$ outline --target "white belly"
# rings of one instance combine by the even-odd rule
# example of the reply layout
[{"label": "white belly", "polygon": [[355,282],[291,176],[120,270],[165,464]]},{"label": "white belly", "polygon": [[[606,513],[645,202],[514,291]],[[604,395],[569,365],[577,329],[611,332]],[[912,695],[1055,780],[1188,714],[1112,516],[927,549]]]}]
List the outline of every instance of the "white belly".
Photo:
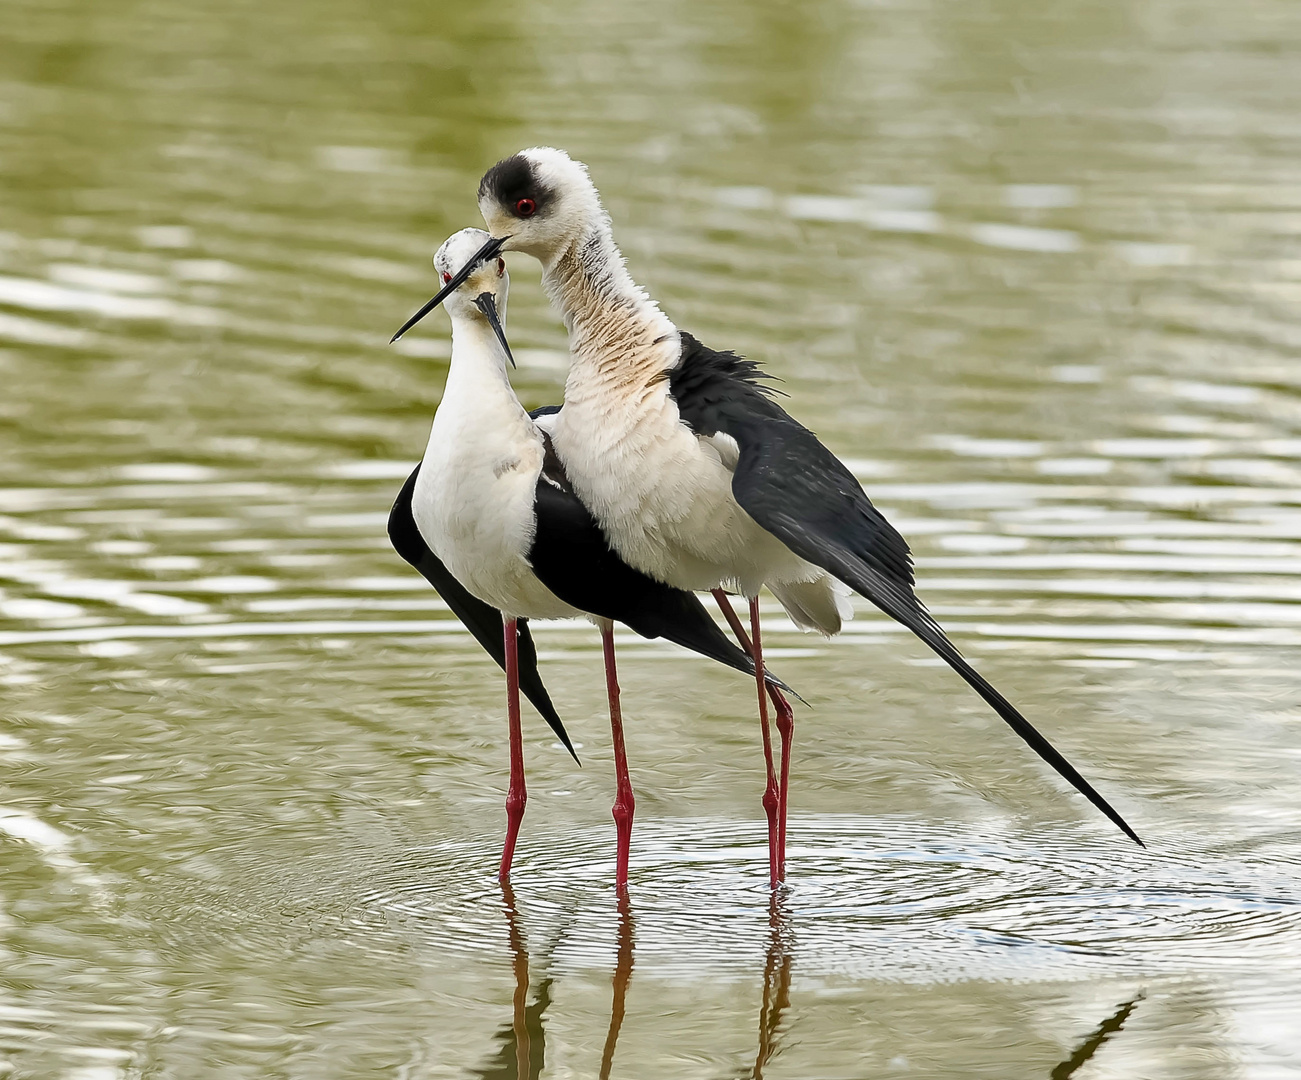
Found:
[{"label": "white belly", "polygon": [[762,585],[814,581],[826,573],[799,558],[741,508],[731,492],[732,470],[710,440],[699,438],[678,421],[676,407],[665,392],[657,402],[640,401],[636,416],[612,416],[618,408],[585,409],[571,397],[557,419],[553,441],[576,491],[597,517],[616,551],[633,566],[658,579],[694,591],[732,585],[753,596]]},{"label": "white belly", "polygon": [[498,447],[478,447],[472,430],[440,439],[436,424],[413,492],[412,513],[422,537],[458,581],[477,598],[501,610],[506,617],[561,618],[582,614],[559,599],[536,578],[527,558],[536,531],[535,490],[542,463],[541,445],[520,448],[504,457]]}]

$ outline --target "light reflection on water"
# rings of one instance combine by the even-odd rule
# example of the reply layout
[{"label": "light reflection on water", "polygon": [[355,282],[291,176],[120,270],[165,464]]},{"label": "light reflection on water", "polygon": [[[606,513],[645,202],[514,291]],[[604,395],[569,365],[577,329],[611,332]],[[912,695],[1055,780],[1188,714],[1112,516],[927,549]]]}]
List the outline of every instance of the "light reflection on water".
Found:
[{"label": "light reflection on water", "polygon": [[[1296,44],[1299,9],[1280,0],[1099,5],[711,4],[429,6],[145,4],[105,13],[80,0],[15,0],[0,27],[0,179],[5,205],[0,264],[0,1075],[106,1080],[141,1077],[778,1076],[1301,1076],[1297,1005],[1301,484]],[[383,344],[432,283],[428,255],[450,231],[474,222],[474,182],[502,153],[539,141],[567,146],[593,166],[635,273],[686,329],[759,358],[914,544],[924,599],[976,663],[1046,731],[1153,844],[1149,854],[1127,847],[900,630],[866,607],[835,642],[798,635],[771,604],[763,617],[781,673],[813,703],[797,717],[791,888],[771,906],[763,881],[759,764],[748,683],[657,644],[620,637],[637,808],[630,903],[611,895],[610,775],[595,633],[582,621],[536,627],[544,673],[585,760],[576,771],[534,715],[527,719],[531,798],[513,896],[492,881],[504,782],[499,675],[384,538],[387,505],[423,445],[449,353],[444,324]],[[528,405],[560,399],[565,341],[525,260],[516,260],[510,321]]]},{"label": "light reflection on water", "polygon": [[[492,876],[496,852],[493,843],[449,842],[431,848],[375,842],[357,864],[323,849],[293,866],[257,858],[242,863],[241,881],[178,879],[164,890],[176,906],[157,942],[156,966],[180,954],[204,968],[312,970],[324,957],[398,973],[390,994],[410,1008],[410,995],[431,994],[454,1015],[471,1004],[489,1018],[488,1041],[459,1061],[471,1076],[536,1076],[558,1057],[579,1075],[605,1075],[616,1060],[645,1068],[677,1068],[705,1053],[719,1075],[755,1076],[809,1039],[838,1038],[823,1013],[849,1007],[865,1019],[904,1000],[957,1000],[974,989],[973,1005],[997,986],[996,1003],[966,1022],[992,1023],[1009,996],[1034,1012],[1038,1043],[1020,1061],[1025,1075],[1062,1076],[1083,1065],[1147,998],[1141,1030],[1168,1052],[1160,1033],[1186,1009],[1219,1008],[1220,984],[1294,986],[1294,960],[1279,947],[1296,948],[1301,919],[1296,867],[1258,859],[1209,858],[1200,851],[1146,854],[1079,837],[1015,837],[956,825],[836,816],[793,821],[795,885],[774,897],[764,888],[763,843],[758,824],[684,819],[639,827],[630,901],[613,897],[608,830],[574,832],[524,851],[515,886],[503,896]],[[1274,993],[1238,992],[1239,1022],[1264,1030],[1287,1030],[1291,1006]],[[890,1063],[926,1054],[927,1041],[896,1038]],[[437,964],[443,984],[408,986],[412,969]],[[266,1006],[293,1027],[299,1001]],[[749,1040],[720,1034],[723,1021],[748,1028]],[[186,1010],[222,1009],[192,991]],[[486,999],[474,971],[503,988]],[[138,914],[165,926],[147,903]]]},{"label": "light reflection on water", "polygon": [[[793,885],[782,895],[783,924],[802,975],[927,983],[965,979],[1066,980],[1101,974],[1125,975],[1241,967],[1270,962],[1280,938],[1296,942],[1301,928],[1301,902],[1293,867],[1117,849],[1116,845],[1078,838],[983,836],[962,827],[880,819],[813,817],[792,822]],[[632,873],[642,972],[666,980],[743,975],[752,965],[769,895],[763,884],[763,837],[755,824],[679,819],[639,828]],[[471,954],[497,952],[499,933],[477,894],[490,886],[494,850],[456,845],[449,850],[405,852],[390,870],[400,885],[374,885],[356,901],[355,912],[366,922],[378,912],[398,914],[436,950]],[[516,874],[515,892],[558,942],[550,961],[553,973],[606,965],[614,901],[609,892],[609,838],[603,830],[536,847]],[[591,936],[565,932],[573,924],[604,931]]]}]

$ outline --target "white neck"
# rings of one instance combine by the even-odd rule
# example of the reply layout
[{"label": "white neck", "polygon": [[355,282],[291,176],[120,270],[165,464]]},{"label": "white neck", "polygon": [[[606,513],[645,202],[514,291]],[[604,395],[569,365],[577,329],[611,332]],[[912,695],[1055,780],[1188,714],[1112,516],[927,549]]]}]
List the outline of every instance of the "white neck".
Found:
[{"label": "white neck", "polygon": [[486,319],[463,315],[452,318],[452,348],[448,377],[431,434],[431,442],[453,429],[472,428],[476,436],[475,442],[493,440],[500,441],[504,448],[520,441],[534,441],[536,437],[531,420],[516,396],[508,378],[505,352]]},{"label": "white neck", "polygon": [[543,438],[509,385],[504,352],[486,320],[465,313],[453,316],[453,346],[448,376],[413,494],[412,513],[422,537],[460,583],[474,595],[510,616],[548,618],[573,616],[578,612],[554,596],[535,576],[528,559],[537,529],[536,492],[543,461]]}]

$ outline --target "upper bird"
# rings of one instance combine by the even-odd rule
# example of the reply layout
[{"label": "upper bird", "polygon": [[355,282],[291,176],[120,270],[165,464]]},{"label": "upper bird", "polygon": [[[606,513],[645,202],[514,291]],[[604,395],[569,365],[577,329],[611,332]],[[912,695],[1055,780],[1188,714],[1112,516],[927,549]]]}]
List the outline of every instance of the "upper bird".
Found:
[{"label": "upper bird", "polygon": [[[631,568],[614,553],[590,513],[573,491],[550,446],[547,429],[564,410],[525,411],[510,385],[506,365],[513,362],[503,327],[509,281],[501,258],[477,256],[488,236],[480,230],[466,229],[453,235],[438,250],[433,264],[445,283],[454,282],[445,302],[452,324],[452,350],[446,387],[434,419],[424,459],[407,483],[391,517],[390,532],[401,555],[420,568],[481,639],[495,608],[508,682],[508,711],[511,739],[511,785],[507,800],[508,831],[500,875],[507,878],[525,799],[519,712],[518,625],[528,619],[594,615],[602,633],[618,781],[614,813],[618,829],[617,884],[625,886],[634,799],[624,753],[611,620],[622,621],[644,637],[663,637],[748,674],[755,669],[748,655],[728,640],[692,593],[669,586]],[[557,716],[552,727],[569,744]]]},{"label": "upper bird", "polygon": [[[477,198],[491,237],[477,254],[481,259],[505,251],[523,251],[542,262],[544,288],[569,327],[571,359],[563,409],[551,437],[575,490],[624,560],[655,579],[689,590],[731,585],[750,597],[752,625],[757,632],[757,592],[766,584],[796,624],[830,634],[839,631],[844,609],[837,585],[841,581],[912,631],[953,668],[1037,753],[1134,841],[1142,842],[1120,815],[960,653],[915,595],[910,552],[906,542],[867,498],[854,475],[806,428],[789,416],[763,387],[758,365],[729,352],[716,352],[676,327],[628,274],[609,221],[586,167],[555,148],[533,148],[504,159],[483,175]],[[406,324],[410,326],[439,301],[437,296]],[[755,665],[762,670],[760,644],[755,633]]]}]

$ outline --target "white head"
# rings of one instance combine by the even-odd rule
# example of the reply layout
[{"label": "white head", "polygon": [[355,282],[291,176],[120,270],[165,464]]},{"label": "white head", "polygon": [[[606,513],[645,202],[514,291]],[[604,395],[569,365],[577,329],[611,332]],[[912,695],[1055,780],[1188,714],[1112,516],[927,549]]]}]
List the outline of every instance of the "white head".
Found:
[{"label": "white head", "polygon": [[[442,284],[446,286],[470,263],[470,272],[442,301],[451,316],[481,319],[485,317],[477,302],[485,294],[493,300],[499,320],[504,324],[509,282],[504,260],[499,257],[484,258],[479,254],[490,236],[480,228],[465,228],[452,235],[440,246],[433,258],[433,264]],[[477,255],[477,264],[472,264]]]},{"label": "white head", "polygon": [[394,341],[441,302],[453,320],[485,321],[491,326],[512,365],[514,361],[504,331],[509,282],[504,260],[496,254],[497,247],[485,231],[467,227],[452,235],[440,246],[433,258],[433,265],[443,285],[439,293],[402,327],[394,337]]},{"label": "white head", "polygon": [[[484,242],[470,254],[470,241],[465,241],[466,262],[457,270],[454,257],[448,259],[448,267],[439,267],[445,287],[401,327],[391,340],[395,341],[440,303],[454,294],[470,274],[470,263],[495,260],[502,251],[520,251],[535,256],[547,270],[558,256],[579,246],[584,257],[598,252],[603,273],[622,273],[623,261],[610,236],[610,220],[584,165],[557,148],[536,147],[522,151],[498,163],[482,177],[479,188],[479,206],[491,235],[475,230],[464,230],[456,236],[474,235]],[[627,286],[644,299],[644,295],[629,281]],[[440,250],[440,254],[453,242],[454,236]],[[590,243],[594,237],[599,239],[594,247]]]},{"label": "white head", "polygon": [[498,163],[483,176],[478,191],[479,209],[492,236],[502,241],[501,250],[518,250],[534,256],[545,265],[597,227],[608,227],[610,222],[584,164],[574,161],[561,149],[537,147],[522,151]]}]

